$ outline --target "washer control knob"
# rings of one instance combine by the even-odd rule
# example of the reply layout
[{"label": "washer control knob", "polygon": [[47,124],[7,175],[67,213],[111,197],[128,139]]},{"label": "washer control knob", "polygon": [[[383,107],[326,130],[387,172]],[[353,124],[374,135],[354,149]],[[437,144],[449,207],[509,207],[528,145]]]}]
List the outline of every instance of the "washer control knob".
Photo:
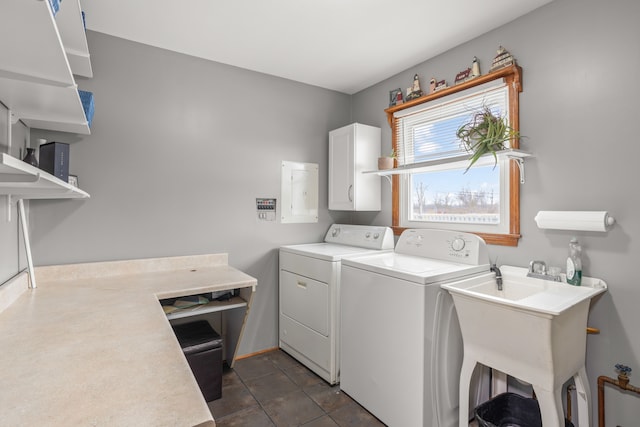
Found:
[{"label": "washer control knob", "polygon": [[366,232],[365,236],[367,239],[371,237],[371,233],[370,232]]},{"label": "washer control knob", "polygon": [[379,237],[379,233],[374,233],[373,237],[374,239],[378,239]]},{"label": "washer control knob", "polygon": [[465,246],[465,242],[463,238],[457,237],[452,241],[451,246],[452,249],[457,252],[462,250]]},{"label": "washer control knob", "polygon": [[336,237],[340,232],[340,228],[337,227],[332,230],[332,237]]}]

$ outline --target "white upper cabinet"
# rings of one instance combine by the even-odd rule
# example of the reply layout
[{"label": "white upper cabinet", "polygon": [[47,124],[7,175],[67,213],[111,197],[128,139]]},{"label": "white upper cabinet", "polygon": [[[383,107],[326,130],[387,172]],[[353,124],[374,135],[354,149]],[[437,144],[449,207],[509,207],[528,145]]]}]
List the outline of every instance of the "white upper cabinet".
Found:
[{"label": "white upper cabinet", "polygon": [[[0,17],[0,101],[11,110],[14,121],[20,120],[29,127],[82,134],[90,134],[89,129],[67,54],[71,55],[73,63],[78,63],[78,74],[88,76],[92,75],[79,0],[68,0],[62,3],[57,17],[54,17],[49,1],[27,0],[3,0],[2,11]],[[68,48],[64,45],[61,33],[71,43]]]},{"label": "white upper cabinet", "polygon": [[363,172],[377,169],[377,160],[380,155],[381,143],[381,132],[380,128],[355,123],[329,132],[329,210],[359,211],[381,211],[381,181],[378,176],[370,174],[363,174]]}]

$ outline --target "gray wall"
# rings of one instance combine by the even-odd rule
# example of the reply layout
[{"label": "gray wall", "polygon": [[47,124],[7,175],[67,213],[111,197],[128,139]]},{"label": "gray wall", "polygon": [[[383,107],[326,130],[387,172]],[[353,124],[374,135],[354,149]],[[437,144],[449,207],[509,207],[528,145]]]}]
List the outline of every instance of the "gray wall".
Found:
[{"label": "gray wall", "polygon": [[[320,240],[331,223],[350,219],[327,210],[327,131],[348,124],[350,116],[350,96],[343,94],[142,45],[97,33],[88,33],[95,78],[79,82],[80,87],[95,93],[96,110],[91,136],[73,139],[68,135],[33,130],[31,136],[71,143],[70,170],[79,177],[80,186],[92,196],[84,201],[32,201],[31,223],[34,261],[37,265],[228,252],[230,264],[257,278],[259,285],[240,354],[277,346],[277,248],[282,245]],[[257,221],[255,197],[280,197],[281,160],[320,163],[319,220],[318,224],[283,224]]]},{"label": "gray wall", "polygon": [[[388,91],[398,87],[407,88],[416,72],[425,86],[431,77],[446,78],[451,85],[457,72],[469,66],[474,55],[479,58],[482,72],[487,72],[498,46],[502,45],[512,53],[523,68],[524,89],[520,98],[521,133],[528,137],[522,141],[522,148],[535,154],[535,159],[525,161],[526,182],[521,188],[521,239],[517,248],[490,246],[490,255],[501,263],[526,267],[531,259],[541,259],[552,265],[564,266],[570,238],[575,234],[584,245],[584,275],[605,279],[610,291],[593,303],[588,324],[601,329],[601,334],[588,336],[587,365],[596,410],[596,380],[599,375],[616,376],[612,365],[623,362],[633,368],[632,383],[640,384],[640,336],[637,329],[640,324],[640,288],[637,282],[637,264],[640,253],[640,192],[635,188],[640,178],[637,164],[640,154],[635,127],[640,119],[640,80],[636,75],[640,65],[640,52],[637,47],[640,31],[636,21],[640,14],[640,3],[635,0],[596,1],[556,0],[550,4],[496,30],[403,72],[353,96],[353,119],[379,126],[383,129],[383,152],[391,148],[391,134],[383,109],[387,107]],[[541,230],[536,227],[534,217],[538,210],[608,210],[619,221],[609,233],[594,233]],[[638,398],[610,389],[606,393],[607,425],[637,426],[640,418],[640,402]],[[358,215],[355,221],[389,225],[392,211],[388,208],[377,215]],[[389,185],[385,184],[383,207],[391,205]]]},{"label": "gray wall", "polygon": [[[512,52],[524,70],[524,91],[521,95],[521,132],[527,136],[522,145],[537,156],[526,163],[526,180],[521,193],[522,238],[517,248],[491,246],[491,255],[501,263],[523,266],[535,258],[563,266],[572,232],[537,230],[533,218],[538,210],[609,210],[619,221],[609,234],[577,233],[585,252],[585,274],[606,279],[611,289],[593,304],[589,323],[603,332],[588,337],[587,367],[595,406],[597,375],[614,376],[613,365],[621,361],[640,373],[640,345],[635,327],[640,324],[639,297],[635,278],[640,232],[636,213],[640,206],[636,160],[640,154],[634,129],[638,116],[640,54],[636,45],[640,37],[640,4],[633,0],[596,1],[558,0],[524,17],[384,81],[351,97],[333,92],[177,54],[89,32],[89,39],[95,78],[80,82],[80,87],[96,94],[96,115],[91,136],[70,140],[68,135],[31,132],[36,136],[72,143],[71,168],[92,198],[85,201],[33,201],[31,218],[35,261],[37,265],[228,251],[231,264],[258,278],[259,286],[241,353],[277,346],[277,248],[282,244],[318,241],[332,221],[387,225],[391,223],[390,187],[383,181],[383,212],[376,214],[331,213],[326,209],[327,131],[355,120],[383,128],[383,151],[390,149],[390,131],[384,115],[389,89],[408,87],[415,72],[421,76],[424,86],[432,76],[453,80],[456,73],[470,65],[473,56],[477,56],[485,73],[499,44]],[[259,223],[254,216],[254,197],[279,197],[281,159],[320,163],[320,223],[293,225]],[[607,425],[636,426],[640,413],[637,397],[607,390]]]}]

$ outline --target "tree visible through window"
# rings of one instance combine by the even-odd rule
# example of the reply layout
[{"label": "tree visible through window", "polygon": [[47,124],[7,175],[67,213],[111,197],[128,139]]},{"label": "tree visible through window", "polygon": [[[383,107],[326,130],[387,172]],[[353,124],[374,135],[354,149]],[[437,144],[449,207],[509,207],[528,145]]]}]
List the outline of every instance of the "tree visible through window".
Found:
[{"label": "tree visible through window", "polygon": [[410,203],[411,207],[409,214],[410,221],[420,221],[441,223],[500,224],[500,172],[499,167],[483,166],[470,169],[465,175],[461,169],[438,172],[415,173],[410,175],[410,185],[414,190]]}]

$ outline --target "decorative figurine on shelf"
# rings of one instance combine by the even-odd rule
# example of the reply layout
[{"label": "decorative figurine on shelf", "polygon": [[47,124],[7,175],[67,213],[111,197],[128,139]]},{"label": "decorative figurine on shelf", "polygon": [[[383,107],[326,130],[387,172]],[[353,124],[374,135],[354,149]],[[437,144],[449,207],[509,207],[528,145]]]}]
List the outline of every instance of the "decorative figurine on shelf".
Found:
[{"label": "decorative figurine on shelf", "polygon": [[429,89],[429,93],[434,93],[435,91],[436,84],[436,80],[435,78],[431,78],[430,83]]},{"label": "decorative figurine on shelf", "polygon": [[389,106],[390,107],[403,104],[404,100],[403,99],[402,90],[400,88],[390,91]]},{"label": "decorative figurine on shelf", "polygon": [[456,85],[460,83],[462,83],[470,79],[470,77],[472,70],[471,68],[467,68],[467,69],[458,73],[455,78],[454,85]]},{"label": "decorative figurine on shelf", "polygon": [[479,64],[477,59],[478,58],[474,56],[473,58],[471,70],[471,76],[469,77],[473,78],[477,77],[481,75],[480,70]]},{"label": "decorative figurine on shelf", "polygon": [[446,80],[442,79],[444,80],[437,81],[435,87],[434,91],[436,91],[436,92],[443,89],[448,88],[448,86],[446,82]]},{"label": "decorative figurine on shelf", "polygon": [[414,75],[413,83],[412,87],[407,89],[407,95],[406,99],[407,101],[415,99],[421,97],[423,94],[422,89],[421,91],[420,85],[419,78],[417,74]]},{"label": "decorative figurine on shelf", "polygon": [[492,65],[489,72],[492,72],[502,68],[510,66],[516,63],[513,57],[504,47],[500,46],[494,59],[493,60]]},{"label": "decorative figurine on shelf", "polygon": [[465,82],[471,80],[476,77],[480,76],[480,71],[478,62],[476,57],[474,55],[473,59],[472,66],[458,73],[455,78],[454,85]]}]

